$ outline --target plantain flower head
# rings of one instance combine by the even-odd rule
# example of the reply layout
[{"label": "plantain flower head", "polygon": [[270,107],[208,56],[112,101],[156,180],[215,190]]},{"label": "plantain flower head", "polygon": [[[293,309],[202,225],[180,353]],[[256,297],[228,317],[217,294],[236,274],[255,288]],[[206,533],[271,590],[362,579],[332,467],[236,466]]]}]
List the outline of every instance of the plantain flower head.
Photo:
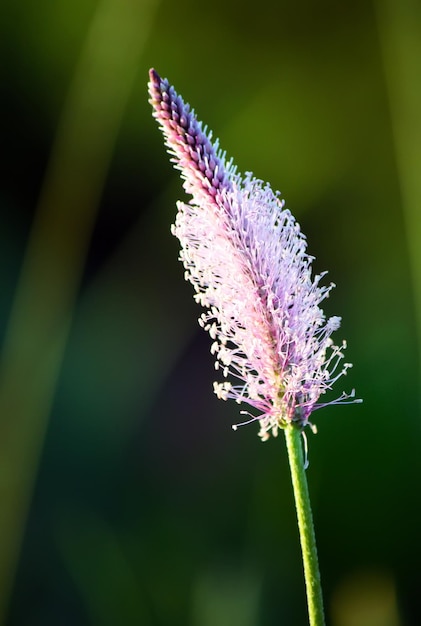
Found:
[{"label": "plantain flower head", "polygon": [[195,288],[195,300],[205,308],[198,321],[213,340],[211,351],[222,380],[214,383],[214,391],[220,399],[233,398],[237,403],[249,405],[252,412],[240,411],[248,417],[245,423],[260,421],[259,435],[264,441],[292,422],[302,429],[306,426],[313,411],[328,404],[344,403],[353,398],[354,392],[329,402],[320,402],[320,398],[351,365],[342,362],[345,345],[335,346],[330,335],[340,327],[340,317],[326,318],[320,306],[334,285],[322,285],[324,274],[312,275],[312,257],[308,255],[306,241],[297,222],[277,193],[250,173],[240,175],[201,122],[168,82],[151,69],[149,87],[150,101],[175,167],[181,171],[185,190],[192,196],[189,203],[177,202],[178,211],[172,232],[181,243],[180,259],[185,266],[185,277]]}]

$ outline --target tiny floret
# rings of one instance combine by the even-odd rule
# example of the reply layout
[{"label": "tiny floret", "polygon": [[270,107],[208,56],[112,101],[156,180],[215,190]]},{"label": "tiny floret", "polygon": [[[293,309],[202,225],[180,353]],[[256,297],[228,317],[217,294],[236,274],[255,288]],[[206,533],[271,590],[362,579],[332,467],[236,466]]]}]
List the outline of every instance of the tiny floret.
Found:
[{"label": "tiny floret", "polygon": [[322,283],[325,273],[312,275],[312,257],[308,255],[306,240],[297,222],[277,193],[250,173],[240,175],[212,137],[197,119],[195,114],[167,81],[151,69],[149,89],[153,113],[160,126],[175,167],[181,171],[185,189],[191,196],[190,203],[177,202],[178,210],[172,232],[181,243],[180,257],[185,269],[185,277],[195,288],[195,300],[205,308],[198,322],[212,337],[211,353],[216,357],[215,367],[225,380],[214,383],[214,391],[218,398],[248,405],[254,413],[240,411],[249,418],[243,423],[259,421],[259,435],[264,441],[292,422],[300,428],[310,425],[310,413],[323,406],[353,401],[353,393],[325,403],[319,399],[351,365],[342,361],[345,342],[336,347],[330,335],[339,328],[341,320],[338,316],[326,318],[320,305],[335,285]]}]

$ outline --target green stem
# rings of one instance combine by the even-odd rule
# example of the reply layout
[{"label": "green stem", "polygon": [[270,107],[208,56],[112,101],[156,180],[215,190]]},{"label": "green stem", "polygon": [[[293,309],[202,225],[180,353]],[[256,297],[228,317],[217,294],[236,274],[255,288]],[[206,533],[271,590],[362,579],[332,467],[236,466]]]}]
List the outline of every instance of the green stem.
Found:
[{"label": "green stem", "polygon": [[285,429],[285,434],[292,480],[298,523],[303,560],[310,626],[324,626],[325,622],[324,617],[323,602],[313,521],[304,463],[300,430],[290,423]]}]

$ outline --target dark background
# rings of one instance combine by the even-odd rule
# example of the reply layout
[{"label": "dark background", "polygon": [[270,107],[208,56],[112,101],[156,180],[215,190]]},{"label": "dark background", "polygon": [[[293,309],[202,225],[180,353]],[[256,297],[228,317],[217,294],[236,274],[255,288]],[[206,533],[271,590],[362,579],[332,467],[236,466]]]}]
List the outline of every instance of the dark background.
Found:
[{"label": "dark background", "polygon": [[421,10],[419,2],[304,0],[221,1],[63,0],[57,2],[3,1],[0,20],[2,154],[0,198],[0,318],[3,353],[0,384],[1,430],[0,623],[9,626],[127,625],[158,626],[300,626],[307,623],[300,549],[283,437],[261,444],[254,426],[230,430],[239,419],[237,404],[218,401],[211,391],[214,374],[209,338],[197,327],[198,310],[178,259],[178,243],[170,234],[177,199],[185,197],[176,172],[172,171],[147,100],[147,70],[153,65],[190,102],[243,172],[250,170],[280,191],[307,235],[316,271],[328,270],[336,286],[324,309],[344,318],[335,340],[348,339],[347,357],[355,366],[336,386],[336,396],[355,387],[364,404],[328,408],[313,415],[319,435],[309,433],[310,465],[307,473],[313,505],[328,623],[334,626],[414,626],[421,623],[420,403],[419,332],[421,318],[420,171],[421,159]]}]

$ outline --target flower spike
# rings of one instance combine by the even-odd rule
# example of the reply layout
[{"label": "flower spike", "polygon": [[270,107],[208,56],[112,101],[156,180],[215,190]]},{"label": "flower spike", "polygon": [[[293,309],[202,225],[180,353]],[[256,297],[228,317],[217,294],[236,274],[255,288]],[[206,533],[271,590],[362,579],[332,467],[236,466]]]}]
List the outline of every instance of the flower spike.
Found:
[{"label": "flower spike", "polygon": [[198,321],[214,340],[210,350],[216,359],[215,367],[222,372],[223,381],[214,383],[214,391],[219,398],[247,404],[257,413],[246,421],[260,421],[260,438],[264,441],[292,422],[301,429],[308,425],[311,413],[322,406],[347,402],[351,396],[343,394],[335,401],[319,403],[319,399],[351,365],[345,362],[340,369],[345,343],[339,347],[333,344],[331,334],[340,327],[340,317],[326,318],[319,305],[329,294],[334,285],[320,285],[324,274],[312,276],[312,257],[306,253],[307,244],[298,224],[277,193],[250,173],[241,176],[206,130],[170,84],[152,69],[150,73],[149,92],[154,115],[160,126],[175,167],[181,171],[185,189],[192,197],[189,203],[177,202],[178,211],[172,231],[181,243],[180,259],[185,266],[185,277],[194,285],[196,301],[206,309]]}]

